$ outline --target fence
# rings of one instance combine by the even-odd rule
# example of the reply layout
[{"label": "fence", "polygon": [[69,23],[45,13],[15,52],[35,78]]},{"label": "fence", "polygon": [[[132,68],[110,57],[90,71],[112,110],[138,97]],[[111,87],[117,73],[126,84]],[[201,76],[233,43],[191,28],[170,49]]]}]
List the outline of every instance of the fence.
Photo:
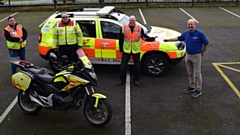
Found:
[{"label": "fence", "polygon": [[76,3],[101,3],[99,2],[106,3],[124,3],[129,2],[134,3],[138,2],[147,3],[170,3],[174,2],[181,3],[181,2],[186,3],[184,2],[190,3],[194,2],[209,3],[217,3],[221,2],[226,3],[232,2],[230,3],[238,3],[239,0],[76,0]]},{"label": "fence", "polygon": [[[234,5],[238,6],[239,0],[41,0],[23,1],[11,2],[11,0],[5,0],[4,4],[0,6],[0,12],[1,10],[3,11],[8,9],[9,11],[13,7],[27,7],[29,8],[31,6],[36,8],[38,6],[47,6],[54,7],[55,10],[57,6],[67,6],[65,5],[74,6],[87,6],[95,4],[95,6],[97,5],[102,7],[104,5],[116,5],[114,6],[121,4],[122,8],[130,6],[136,6],[136,7],[144,5],[149,7],[152,6],[156,6],[160,5],[161,7],[168,6],[166,5],[171,6],[175,4],[177,6],[182,6],[179,4],[183,4],[193,6],[200,5],[200,4],[205,6],[212,5],[216,5],[218,6],[219,4],[226,5]],[[0,0],[0,1],[4,1],[2,0]]]}]

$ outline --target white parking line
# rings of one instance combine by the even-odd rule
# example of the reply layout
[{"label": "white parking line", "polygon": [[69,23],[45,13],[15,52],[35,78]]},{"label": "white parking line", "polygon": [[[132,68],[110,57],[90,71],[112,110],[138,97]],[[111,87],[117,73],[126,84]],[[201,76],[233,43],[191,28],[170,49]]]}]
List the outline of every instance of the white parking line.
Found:
[{"label": "white parking line", "polygon": [[139,12],[142,18],[144,24],[148,24],[147,23],[140,8],[139,7]]},{"label": "white parking line", "polygon": [[[39,25],[38,27],[40,27],[51,17],[48,18]],[[59,11],[55,11],[57,12],[54,12],[51,16],[54,14],[55,14]]]},{"label": "white parking line", "polygon": [[[128,70],[126,79],[125,92],[125,135],[131,135],[131,100],[130,85],[130,74]],[[146,24],[147,24],[147,23],[144,17],[140,8],[139,7],[139,12],[143,20],[143,23]]]},{"label": "white parking line", "polygon": [[126,79],[125,92],[125,103],[126,101],[125,106],[125,135],[131,135],[131,103],[130,88],[130,75],[128,71]]},{"label": "white parking line", "polygon": [[240,18],[240,16],[228,10],[221,7],[218,7],[221,9],[239,18]]},{"label": "white parking line", "polygon": [[9,16],[8,16],[1,20],[0,21],[1,22],[7,19],[8,17],[13,16],[19,13],[20,12],[17,12],[13,14]]},{"label": "white parking line", "polygon": [[0,117],[0,125],[2,123],[5,118],[9,113],[15,105],[17,102],[17,95],[14,100],[12,102],[4,112]]},{"label": "white parking line", "polygon": [[198,21],[192,16],[184,10],[181,8],[179,8],[179,9],[191,18],[195,20],[197,24],[198,23],[200,22]]}]

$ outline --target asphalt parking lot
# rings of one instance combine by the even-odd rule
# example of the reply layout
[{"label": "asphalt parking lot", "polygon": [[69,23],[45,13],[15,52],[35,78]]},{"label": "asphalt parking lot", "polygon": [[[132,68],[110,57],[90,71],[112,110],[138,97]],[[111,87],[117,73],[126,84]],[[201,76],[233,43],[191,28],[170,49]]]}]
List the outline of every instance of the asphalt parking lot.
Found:
[{"label": "asphalt parking lot", "polygon": [[[78,134],[85,135],[128,135],[210,135],[223,134],[236,135],[240,133],[240,115],[237,114],[240,112],[239,88],[240,56],[239,50],[240,40],[240,7],[215,7],[213,8],[162,8],[140,9],[143,15],[142,17],[138,9],[121,9],[128,15],[135,15],[140,22],[144,22],[143,16],[147,24],[155,26],[167,27],[182,32],[186,29],[187,20],[193,17],[198,21],[197,28],[201,29],[209,39],[210,45],[203,59],[202,71],[203,77],[203,95],[198,98],[192,98],[190,94],[185,94],[181,91],[188,85],[187,75],[184,60],[176,66],[170,68],[169,72],[165,76],[158,78],[150,77],[142,74],[140,81],[140,86],[136,87],[130,81],[130,86],[115,86],[119,76],[119,66],[112,66],[94,65],[101,86],[95,90],[106,95],[112,106],[113,110],[113,115],[112,119],[106,126],[99,128],[91,126],[84,117],[82,109],[66,113],[56,111],[42,110],[38,115],[32,116],[27,115],[22,112],[16,103],[6,117],[2,119],[3,114],[13,101],[18,93],[16,89],[11,86],[9,56],[4,37],[0,36],[1,49],[0,74],[1,83],[0,88],[0,120],[4,120],[0,123],[0,135],[55,135],[59,134],[66,135],[74,135]],[[24,26],[28,31],[27,60],[33,62],[37,66],[49,68],[48,62],[40,58],[37,51],[38,43],[39,25],[55,12],[16,12],[5,12],[0,14],[0,30],[4,29],[8,23],[4,18],[15,13],[16,20]],[[125,124],[126,114],[125,116],[126,87],[130,88],[131,121],[127,129]]]}]

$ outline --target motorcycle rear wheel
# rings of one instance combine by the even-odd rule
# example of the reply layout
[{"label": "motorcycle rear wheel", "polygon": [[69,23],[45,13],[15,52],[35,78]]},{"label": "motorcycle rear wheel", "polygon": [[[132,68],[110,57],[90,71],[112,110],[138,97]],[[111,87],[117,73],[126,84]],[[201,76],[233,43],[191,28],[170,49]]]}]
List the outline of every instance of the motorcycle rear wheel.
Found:
[{"label": "motorcycle rear wheel", "polygon": [[90,103],[91,102],[86,102],[84,106],[84,115],[85,117],[88,121],[89,122],[93,125],[99,127],[106,125],[111,119],[112,115],[112,108],[108,101],[105,99],[100,99],[97,108],[93,107]]},{"label": "motorcycle rear wheel", "polygon": [[36,103],[29,101],[31,99],[28,99],[26,93],[24,91],[20,91],[18,95],[18,103],[21,109],[26,113],[32,115],[36,114],[42,110],[42,107],[37,105]]}]

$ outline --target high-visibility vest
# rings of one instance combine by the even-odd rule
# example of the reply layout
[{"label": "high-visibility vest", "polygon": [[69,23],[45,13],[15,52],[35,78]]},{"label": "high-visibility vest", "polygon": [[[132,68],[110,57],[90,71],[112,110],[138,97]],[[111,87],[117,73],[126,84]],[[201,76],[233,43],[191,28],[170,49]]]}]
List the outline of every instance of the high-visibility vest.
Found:
[{"label": "high-visibility vest", "polygon": [[142,30],[141,26],[137,25],[134,28],[132,33],[131,30],[129,26],[130,25],[125,25],[123,26],[122,27],[122,33],[124,36],[123,51],[126,53],[131,53],[131,51],[134,55],[135,54],[140,52],[140,44],[141,28]]},{"label": "high-visibility vest", "polygon": [[82,46],[83,44],[83,35],[79,25],[78,25],[76,21],[74,21],[70,20],[67,24],[64,24],[64,23],[60,21],[57,25],[53,32],[53,48],[57,48],[57,45],[75,45]]},{"label": "high-visibility vest", "polygon": [[[22,25],[18,24],[16,26],[16,30],[8,25],[5,29],[3,29],[9,32],[10,36],[15,38],[19,38],[23,36]],[[7,45],[9,49],[12,49],[17,50],[21,48],[24,48],[26,44],[26,40],[20,43],[21,42],[16,42],[8,41],[7,39]],[[3,30],[3,35],[4,33],[4,32]]]}]

